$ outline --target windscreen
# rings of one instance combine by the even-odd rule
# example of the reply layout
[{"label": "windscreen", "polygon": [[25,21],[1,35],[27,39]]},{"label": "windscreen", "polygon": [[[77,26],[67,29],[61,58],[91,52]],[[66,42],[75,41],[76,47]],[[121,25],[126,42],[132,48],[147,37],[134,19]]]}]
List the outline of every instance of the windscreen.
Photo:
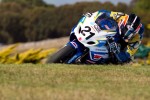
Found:
[{"label": "windscreen", "polygon": [[102,30],[111,30],[109,29],[116,30],[117,29],[117,25],[116,21],[112,18],[108,16],[104,13],[105,14],[103,14],[97,18],[95,22],[96,22],[96,23],[100,28]]}]

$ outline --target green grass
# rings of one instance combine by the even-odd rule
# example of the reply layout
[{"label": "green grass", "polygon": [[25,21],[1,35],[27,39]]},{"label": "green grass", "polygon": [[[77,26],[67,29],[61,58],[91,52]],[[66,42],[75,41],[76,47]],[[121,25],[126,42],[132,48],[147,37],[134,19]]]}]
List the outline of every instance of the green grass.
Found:
[{"label": "green grass", "polygon": [[121,66],[107,65],[71,65],[60,64],[38,65],[29,64],[17,65],[12,65],[14,64],[6,65],[0,64],[0,100],[146,100],[150,99],[150,66],[141,66],[133,67],[129,65],[125,66],[125,65]]}]

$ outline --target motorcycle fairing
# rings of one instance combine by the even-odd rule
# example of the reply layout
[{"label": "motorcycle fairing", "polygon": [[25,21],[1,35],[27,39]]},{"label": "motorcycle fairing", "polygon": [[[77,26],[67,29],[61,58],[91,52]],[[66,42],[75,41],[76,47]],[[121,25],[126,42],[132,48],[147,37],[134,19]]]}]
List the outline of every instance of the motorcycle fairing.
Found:
[{"label": "motorcycle fairing", "polygon": [[[103,61],[106,60],[106,62],[109,58],[109,53],[107,43],[107,37],[110,36],[115,36],[116,32],[117,31],[112,29],[108,30],[101,30],[99,26],[95,23],[92,21],[96,18],[97,14],[95,15],[90,16],[92,17],[85,17],[87,16],[82,17],[78,24],[77,24],[75,28],[73,28],[73,29],[70,36],[70,40],[71,40],[69,44],[70,45],[72,45],[77,51],[77,53],[67,62],[70,63],[75,62],[76,59],[80,57],[83,53],[83,50],[80,49],[86,48],[85,47],[89,49],[89,59],[94,62],[97,62],[103,60]],[[81,43],[84,46],[80,46]],[[72,40],[75,39],[76,41]],[[75,46],[76,45],[78,46]]]}]

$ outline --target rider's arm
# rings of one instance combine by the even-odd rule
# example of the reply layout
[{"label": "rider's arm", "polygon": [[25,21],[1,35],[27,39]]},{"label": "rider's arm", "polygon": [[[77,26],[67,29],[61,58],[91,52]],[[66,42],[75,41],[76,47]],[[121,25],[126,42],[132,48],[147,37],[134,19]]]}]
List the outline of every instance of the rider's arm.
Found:
[{"label": "rider's arm", "polygon": [[141,23],[141,25],[142,25],[139,30],[133,38],[128,42],[131,42],[127,44],[130,44],[126,47],[128,47],[127,51],[131,56],[135,56],[134,55],[138,49],[141,43],[143,37],[144,27]]},{"label": "rider's arm", "polygon": [[129,42],[127,48],[127,50],[122,51],[118,54],[119,58],[121,58],[123,62],[127,62],[131,60],[132,56],[134,56],[134,55],[138,49],[141,43],[142,37],[143,39],[144,26],[141,24],[143,26],[139,27],[139,32],[138,30],[136,34]]},{"label": "rider's arm", "polygon": [[134,57],[134,55],[138,49],[141,43],[142,37],[143,39],[144,26],[141,24],[142,25],[139,29],[139,31],[137,31],[136,35],[130,40],[127,46],[127,49],[123,50],[122,50],[118,53],[115,55],[119,62],[124,63],[125,62],[129,62],[131,59],[133,55]]},{"label": "rider's arm", "polygon": [[126,63],[130,61],[131,61],[131,57],[129,53],[128,53],[126,48],[122,49],[120,45],[117,43],[116,43],[114,38],[112,37],[108,37],[108,44],[110,49],[109,52],[110,50],[110,55],[112,59],[112,63]]}]

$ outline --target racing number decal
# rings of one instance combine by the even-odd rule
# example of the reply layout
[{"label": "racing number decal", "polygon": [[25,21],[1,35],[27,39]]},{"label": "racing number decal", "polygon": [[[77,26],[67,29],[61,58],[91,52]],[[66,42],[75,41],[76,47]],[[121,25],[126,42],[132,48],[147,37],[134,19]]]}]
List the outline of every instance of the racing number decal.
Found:
[{"label": "racing number decal", "polygon": [[90,34],[90,35],[86,37],[86,41],[87,40],[94,36],[96,34],[91,32],[91,28],[89,26],[85,26],[85,29],[83,31],[82,29],[80,33],[84,36],[85,36],[85,32],[89,32]]},{"label": "racing number decal", "polygon": [[88,26],[85,26],[85,30],[81,30],[81,34],[84,36],[85,36],[85,32],[90,32],[91,30],[92,29]]},{"label": "racing number decal", "polygon": [[91,32],[90,33],[90,34],[87,38],[86,36],[86,40],[87,40],[94,36],[96,34]]}]

